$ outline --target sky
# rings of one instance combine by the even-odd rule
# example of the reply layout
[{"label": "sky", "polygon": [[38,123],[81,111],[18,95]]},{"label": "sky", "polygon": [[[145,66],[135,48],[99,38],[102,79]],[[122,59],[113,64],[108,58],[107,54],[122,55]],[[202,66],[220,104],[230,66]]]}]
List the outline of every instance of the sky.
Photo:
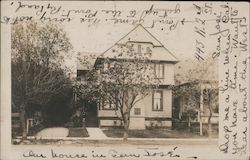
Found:
[{"label": "sky", "polygon": [[[73,23],[64,23],[63,26],[69,37],[74,47],[74,52],[89,52],[100,53],[100,54],[110,47],[121,38],[139,24],[139,23],[132,24],[120,23],[115,24],[110,21],[106,22],[97,24],[89,26],[87,23],[72,22]],[[184,57],[194,57],[193,55],[195,42],[193,28],[194,27],[188,24],[184,26],[179,23],[175,30],[171,31],[168,29],[170,25],[166,24],[160,24],[158,23],[151,29],[153,21],[159,19],[154,16],[148,15],[150,16],[145,17],[145,22],[141,23],[149,32],[153,35],[171,52],[179,58]],[[193,20],[192,14],[194,11],[188,8],[195,8],[190,5],[187,7],[177,3],[162,3],[142,2],[144,3],[136,2],[132,3],[118,2],[106,2],[94,3],[90,6],[84,3],[76,2],[80,5],[74,4],[79,9],[83,9],[87,10],[89,7],[93,10],[119,10],[125,13],[135,9],[138,13],[138,19],[144,10],[149,10],[153,3],[155,9],[174,9],[177,5],[180,9],[180,14],[169,14],[168,18],[165,18],[166,23],[171,20],[175,18],[174,22],[177,22],[177,19],[181,19],[185,15],[189,15]],[[113,16],[106,16],[112,14],[106,14],[105,17],[104,14],[100,14],[99,19],[105,21],[104,19],[112,17]],[[70,8],[76,8],[69,5],[65,5],[65,7]],[[126,15],[125,16],[117,17],[122,19],[126,19]]]},{"label": "sky", "polygon": [[[50,1],[36,2],[32,1],[26,2],[8,2],[4,11],[1,17],[8,16],[16,17],[25,16],[32,16],[33,19],[38,19],[42,17],[45,11],[46,13],[44,17],[57,18],[67,18],[66,14],[73,19],[69,22],[65,21],[59,24],[66,32],[73,46],[72,55],[73,59],[66,62],[69,64],[75,64],[75,57],[78,52],[89,54],[93,53],[98,54],[102,53],[129,32],[140,23],[170,51],[174,55],[180,60],[187,59],[191,59],[196,60],[195,55],[197,51],[197,42],[202,43],[204,52],[202,53],[204,57],[209,56],[216,50],[216,36],[212,36],[210,35],[217,31],[215,17],[224,10],[218,5],[207,3],[210,8],[206,8],[210,12],[198,14],[197,6],[204,6],[205,3],[175,2],[166,2],[160,1],[152,2],[148,1],[144,2],[136,1],[132,2],[96,1],[92,2],[84,1]],[[197,28],[204,30],[205,35],[202,36],[196,32]],[[246,14],[247,9],[241,9],[242,14]],[[115,23],[116,20],[123,21],[119,23]],[[190,21],[182,24],[183,20]],[[200,22],[207,20],[204,25]],[[92,23],[94,19],[97,23]],[[82,18],[86,21],[81,22]],[[130,20],[127,24],[126,20]]]}]

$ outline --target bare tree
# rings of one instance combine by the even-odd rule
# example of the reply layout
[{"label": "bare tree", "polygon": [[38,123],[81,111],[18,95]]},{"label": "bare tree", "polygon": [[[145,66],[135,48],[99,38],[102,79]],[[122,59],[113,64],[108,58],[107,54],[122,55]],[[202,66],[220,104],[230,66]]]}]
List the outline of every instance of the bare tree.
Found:
[{"label": "bare tree", "polygon": [[69,51],[72,47],[64,31],[55,25],[51,24],[45,24],[34,22],[26,23],[16,24],[12,26],[11,35],[11,44],[12,66],[12,103],[19,107],[21,113],[22,133],[23,138],[27,138],[26,127],[26,111],[28,106],[32,104],[37,104],[44,105],[51,99],[52,95],[62,92],[64,88],[69,86],[70,84],[69,78],[65,75],[67,70],[66,67],[62,68],[65,57],[69,55]]},{"label": "bare tree", "polygon": [[155,78],[153,66],[149,59],[150,59],[151,53],[144,54],[135,52],[129,43],[125,45],[120,45],[115,49],[113,51],[117,56],[110,58],[104,57],[105,55],[102,56],[97,59],[95,67],[89,71],[89,72],[86,76],[86,82],[76,82],[75,90],[78,94],[78,97],[92,97],[90,98],[102,104],[100,105],[106,105],[109,103],[113,104],[117,117],[120,119],[125,130],[124,135],[124,140],[128,139],[128,134],[130,114],[131,109],[135,106],[135,104],[151,93],[153,88],[157,88],[160,82],[159,80]]}]

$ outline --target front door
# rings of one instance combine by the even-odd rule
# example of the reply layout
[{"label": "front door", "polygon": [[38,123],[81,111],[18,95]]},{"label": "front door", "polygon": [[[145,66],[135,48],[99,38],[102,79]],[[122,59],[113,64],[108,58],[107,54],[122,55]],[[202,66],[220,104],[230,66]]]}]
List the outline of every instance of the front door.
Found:
[{"label": "front door", "polygon": [[86,113],[86,119],[85,117],[86,123],[86,127],[98,127],[98,122],[97,111],[97,107],[96,103],[87,103],[86,106],[86,111],[85,109]]}]

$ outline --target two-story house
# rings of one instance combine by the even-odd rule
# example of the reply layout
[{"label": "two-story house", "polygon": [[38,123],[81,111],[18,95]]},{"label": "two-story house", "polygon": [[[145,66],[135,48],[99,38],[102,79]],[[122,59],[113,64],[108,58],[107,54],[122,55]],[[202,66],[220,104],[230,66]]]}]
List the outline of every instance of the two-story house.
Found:
[{"label": "two-story house", "polygon": [[[148,127],[172,127],[172,90],[170,86],[174,85],[174,65],[178,62],[177,58],[164,47],[162,43],[158,40],[147,30],[141,25],[139,25],[136,27],[103,53],[96,58],[96,62],[106,58],[119,60],[117,52],[112,51],[118,47],[116,46],[130,44],[137,53],[150,53],[149,61],[153,65],[156,78],[162,79],[158,89],[152,90],[151,94],[145,97],[137,103],[132,109],[130,115],[130,129],[144,129]],[[117,116],[114,109],[112,109],[112,105],[98,105],[98,103],[95,107],[92,105],[92,109],[88,109],[91,113],[91,110],[97,114],[89,113],[92,117],[88,117],[88,113],[86,113],[86,122],[88,127],[88,118],[90,122],[94,118],[98,119],[98,123],[94,126],[104,127],[102,126],[121,126],[121,122]],[[83,70],[87,67],[79,67],[82,65],[78,65],[78,73],[84,73]]]}]

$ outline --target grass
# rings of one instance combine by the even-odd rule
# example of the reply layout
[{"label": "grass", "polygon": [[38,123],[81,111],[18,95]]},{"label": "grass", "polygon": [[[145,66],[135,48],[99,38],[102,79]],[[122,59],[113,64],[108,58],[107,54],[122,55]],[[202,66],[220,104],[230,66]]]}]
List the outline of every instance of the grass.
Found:
[{"label": "grass", "polygon": [[[32,127],[29,129],[28,136],[35,136],[39,131],[43,130],[45,127],[43,125],[39,125],[39,126]],[[22,134],[20,134],[21,136]],[[21,132],[21,133],[23,133]]]},{"label": "grass", "polygon": [[68,137],[89,137],[88,133],[86,129],[87,128],[78,127],[80,128],[69,128],[69,132]]},{"label": "grass", "polygon": [[[175,130],[167,129],[147,129],[145,130],[129,130],[128,133],[128,137],[131,138],[206,138],[206,136],[201,136],[197,133],[191,133],[193,132]],[[124,129],[121,129],[114,128],[110,129],[104,129],[103,132],[107,135],[105,136],[116,138],[121,138],[123,137]],[[213,138],[217,138],[218,136],[218,134],[214,133]]]}]

